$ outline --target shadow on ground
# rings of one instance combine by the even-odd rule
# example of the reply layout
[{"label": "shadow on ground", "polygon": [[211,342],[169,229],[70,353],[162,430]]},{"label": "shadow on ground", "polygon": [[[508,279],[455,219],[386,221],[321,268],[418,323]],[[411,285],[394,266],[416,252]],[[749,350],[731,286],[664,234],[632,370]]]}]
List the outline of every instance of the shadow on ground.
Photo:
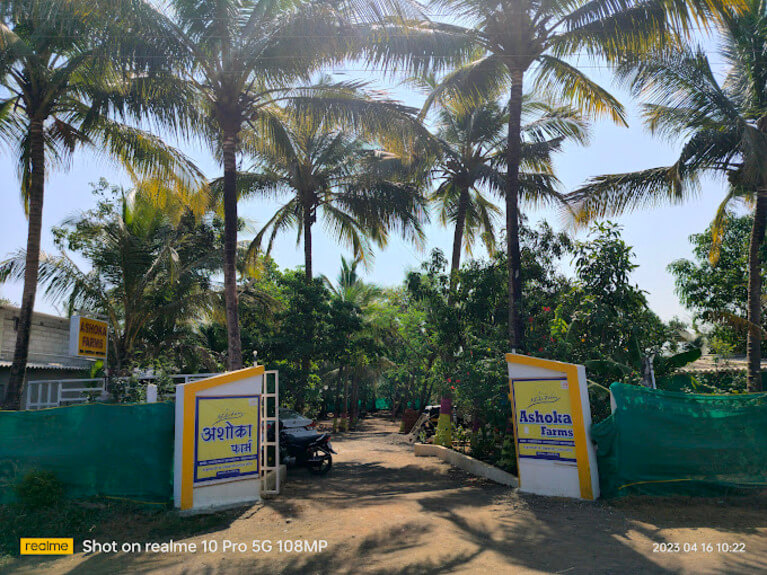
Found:
[{"label": "shadow on ground", "polygon": [[[316,538],[322,538],[323,521],[337,521],[335,515],[356,519],[355,511],[385,514],[395,507],[405,514],[395,526],[383,516],[380,526],[362,537],[352,531],[341,540],[337,537],[324,552],[312,554],[247,553],[222,557],[195,557],[193,562],[183,558],[144,554],[110,556],[98,554],[87,557],[67,572],[74,574],[159,572],[219,574],[260,573],[351,575],[362,571],[376,575],[426,575],[477,570],[478,566],[493,565],[496,575],[524,567],[542,572],[575,574],[610,573],[677,573],[677,558],[667,561],[652,552],[652,543],[665,541],[664,530],[708,528],[736,540],[739,533],[759,542],[758,536],[767,526],[765,507],[758,501],[674,500],[650,499],[624,500],[608,504],[524,495],[497,484],[483,483],[433,460],[413,459],[396,435],[365,426],[361,430],[333,438],[342,454],[329,475],[317,477],[304,470],[291,470],[283,496],[237,512],[217,529],[211,529],[211,536],[222,540],[230,523],[254,520],[246,526],[249,537],[256,538],[265,528],[264,517],[275,522],[271,537],[294,519],[317,525]],[[720,557],[716,572],[739,574],[767,572],[767,547],[736,555]]]}]

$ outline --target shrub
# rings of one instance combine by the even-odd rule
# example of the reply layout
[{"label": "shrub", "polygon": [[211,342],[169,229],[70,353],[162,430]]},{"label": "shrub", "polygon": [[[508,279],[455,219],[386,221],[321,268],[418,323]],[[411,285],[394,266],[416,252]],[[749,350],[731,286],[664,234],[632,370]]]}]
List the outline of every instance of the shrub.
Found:
[{"label": "shrub", "polygon": [[33,470],[26,474],[22,480],[16,486],[15,491],[18,498],[22,504],[31,508],[36,508],[51,507],[60,502],[63,497],[64,491],[63,485],[55,475],[49,471]]},{"label": "shrub", "polygon": [[601,386],[590,385],[588,389],[589,399],[591,408],[592,424],[599,423],[611,415],[610,394],[608,390]]},{"label": "shrub", "polygon": [[509,433],[505,435],[502,445],[500,458],[496,464],[498,467],[516,475],[517,471],[516,450],[513,434]]},{"label": "shrub", "polygon": [[491,425],[487,424],[478,429],[477,432],[473,433],[471,439],[470,456],[494,465],[498,459],[499,455],[500,439],[499,434],[493,429]]}]

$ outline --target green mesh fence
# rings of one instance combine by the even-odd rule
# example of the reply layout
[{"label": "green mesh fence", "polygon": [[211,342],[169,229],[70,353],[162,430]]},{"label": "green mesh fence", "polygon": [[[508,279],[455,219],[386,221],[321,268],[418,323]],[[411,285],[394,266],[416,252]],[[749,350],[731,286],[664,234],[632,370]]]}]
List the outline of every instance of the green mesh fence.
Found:
[{"label": "green mesh fence", "polygon": [[34,411],[0,411],[0,504],[14,501],[14,486],[30,469],[52,471],[64,485],[67,497],[110,496],[154,503],[168,503],[172,496],[172,476],[174,441],[174,403],[169,403],[123,405],[91,404]]},{"label": "green mesh fence", "polygon": [[[392,409],[392,404],[390,400],[385,398],[377,398],[374,400],[370,400],[366,403],[365,407],[368,411],[372,411],[373,409],[382,410]],[[325,406],[328,412],[335,412],[335,406],[333,402],[328,402]],[[414,402],[408,402],[408,407],[412,407],[418,410],[419,401]],[[358,404],[362,407],[362,401]]]},{"label": "green mesh fence", "polygon": [[610,386],[617,408],[612,415],[592,428],[592,436],[598,446],[598,462],[602,497],[618,497],[631,494],[707,496],[767,487],[767,393],[735,395],[707,395],[651,390],[637,386],[615,383]]}]

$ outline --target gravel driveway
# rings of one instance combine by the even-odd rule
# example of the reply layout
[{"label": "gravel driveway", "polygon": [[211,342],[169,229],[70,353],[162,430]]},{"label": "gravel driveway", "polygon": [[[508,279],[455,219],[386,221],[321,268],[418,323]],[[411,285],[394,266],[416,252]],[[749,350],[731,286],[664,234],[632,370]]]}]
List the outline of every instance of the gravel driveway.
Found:
[{"label": "gravel driveway", "polygon": [[[433,458],[414,458],[411,447],[396,432],[397,425],[383,419],[369,419],[356,431],[333,439],[339,454],[329,475],[317,478],[302,470],[293,471],[281,497],[234,513],[226,528],[183,540],[201,547],[204,541],[216,541],[220,547],[216,553],[77,555],[43,563],[15,563],[13,572],[92,573],[234,574],[313,573],[412,575],[452,573],[571,573],[767,573],[767,520],[764,499],[738,500],[636,500],[607,505],[519,495],[509,488],[470,477]],[[328,544],[324,551],[287,552],[287,546],[303,545]],[[746,544],[744,553],[717,552],[716,544]],[[253,552],[253,540],[271,541],[272,551]],[[681,550],[658,551],[653,543],[678,543]],[[247,550],[221,550],[225,541],[243,545]]]}]

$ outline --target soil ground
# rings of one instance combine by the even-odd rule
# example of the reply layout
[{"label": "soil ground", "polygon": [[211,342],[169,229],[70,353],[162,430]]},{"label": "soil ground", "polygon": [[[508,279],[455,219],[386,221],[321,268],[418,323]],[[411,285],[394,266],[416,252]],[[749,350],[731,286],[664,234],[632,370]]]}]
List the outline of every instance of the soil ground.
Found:
[{"label": "soil ground", "polygon": [[[275,547],[270,553],[246,553],[126,554],[78,554],[61,558],[24,557],[6,566],[7,573],[46,573],[103,574],[126,573],[203,574],[302,573],[417,575],[444,573],[622,573],[767,573],[767,507],[763,498],[735,499],[631,499],[612,504],[580,502],[523,495],[508,488],[467,475],[434,458],[415,458],[394,424],[382,419],[365,419],[360,430],[333,438],[338,453],[332,471],[321,479],[301,470],[292,470],[281,497],[230,514],[222,527],[183,540],[201,545],[203,540],[230,541],[251,545],[253,539],[270,540]],[[327,540],[327,549],[317,553],[279,553],[277,540]],[[142,540],[136,526],[115,525],[112,538],[119,542]],[[716,544],[745,544],[745,551],[736,554],[719,551]],[[679,551],[654,552],[654,543],[679,544]],[[684,544],[697,545],[697,551],[684,552]],[[713,551],[705,551],[705,544],[712,544]]]}]

